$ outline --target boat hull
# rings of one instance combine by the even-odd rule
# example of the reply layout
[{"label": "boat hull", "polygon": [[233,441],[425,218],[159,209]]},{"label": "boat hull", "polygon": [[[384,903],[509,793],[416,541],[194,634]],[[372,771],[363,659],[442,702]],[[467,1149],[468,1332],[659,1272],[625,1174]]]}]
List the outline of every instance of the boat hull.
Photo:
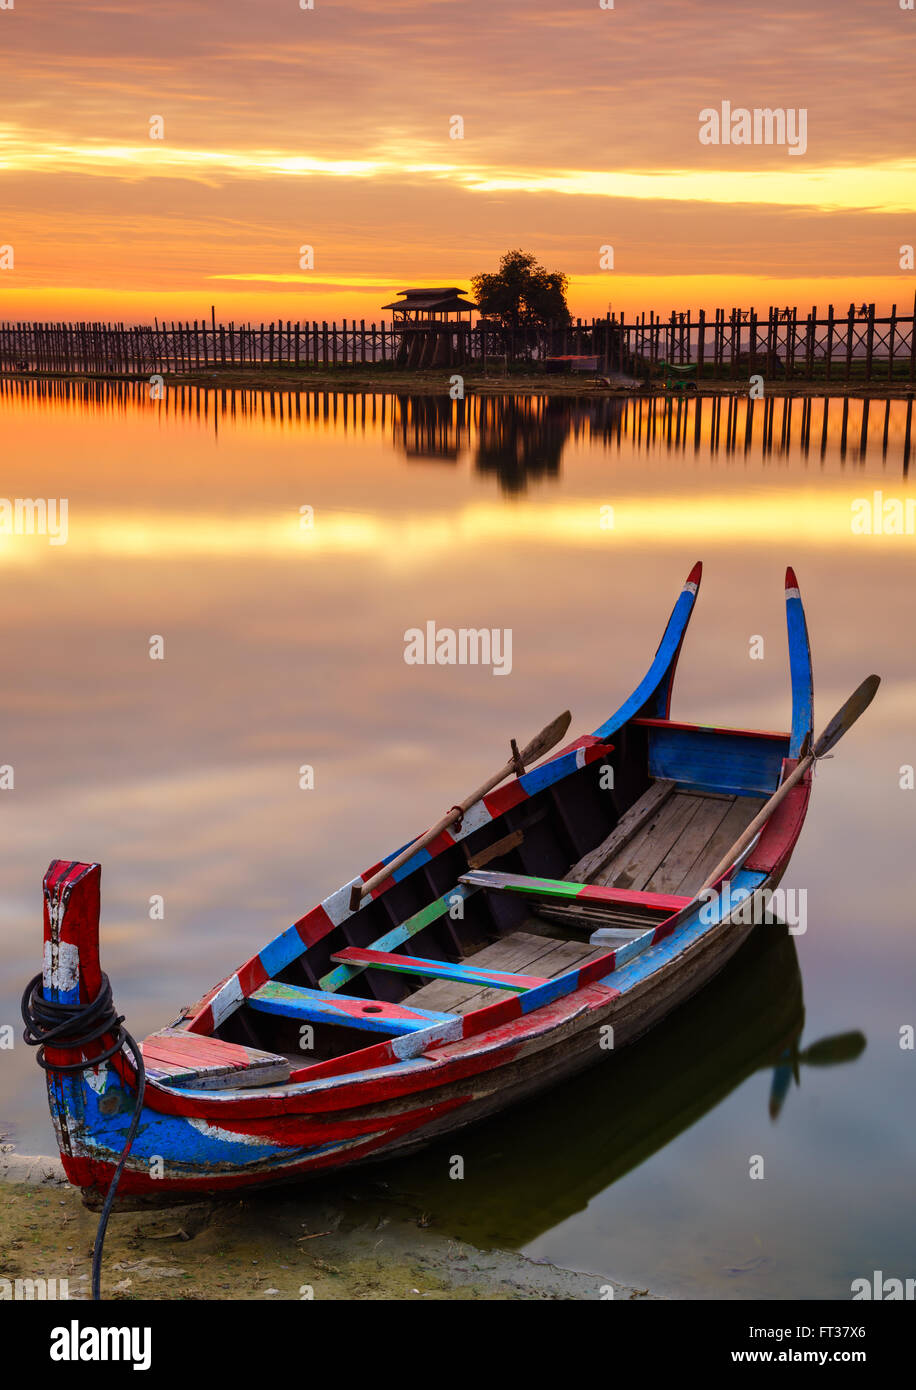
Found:
[{"label": "boat hull", "polygon": [[[319,1109],[304,1096],[299,1110],[265,1115],[226,1116],[224,1104],[208,1109],[198,1096],[199,1115],[169,1116],[147,1107],[119,1187],[120,1194],[167,1200],[220,1193],[237,1188],[298,1181],[342,1167],[382,1160],[415,1150],[544,1092],[593,1065],[608,1062],[702,988],[728,963],[755,927],[725,922],[699,940],[687,954],[626,995],[616,996],[601,986],[585,988],[553,1008],[548,1030],[526,1040],[492,1039],[486,1057],[478,1045],[464,1057],[454,1047],[442,1070],[458,1074],[416,1091],[351,1106],[345,1090],[334,1109]],[[66,1132],[59,1134],[65,1170],[93,1206],[103,1197],[122,1146],[133,1107],[130,1085],[114,1072],[84,1089],[81,1124],[74,1123],[76,1107],[70,1107]],[[232,1152],[232,1157],[192,1157],[205,1138]],[[110,1110],[117,1094],[117,1114],[104,1116],[98,1103],[106,1096]],[[259,1110],[270,1103],[252,1091],[247,1098]]]}]

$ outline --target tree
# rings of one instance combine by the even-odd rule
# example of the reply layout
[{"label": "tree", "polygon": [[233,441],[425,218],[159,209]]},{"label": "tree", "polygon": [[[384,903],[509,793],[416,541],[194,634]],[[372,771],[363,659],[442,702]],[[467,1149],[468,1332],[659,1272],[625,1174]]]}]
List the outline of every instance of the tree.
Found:
[{"label": "tree", "polygon": [[532,255],[517,248],[503,255],[498,272],[475,275],[471,280],[476,302],[483,316],[497,321],[507,328],[514,329],[543,326],[550,323],[568,323],[570,315],[566,302],[568,276],[559,272],[548,272]]}]

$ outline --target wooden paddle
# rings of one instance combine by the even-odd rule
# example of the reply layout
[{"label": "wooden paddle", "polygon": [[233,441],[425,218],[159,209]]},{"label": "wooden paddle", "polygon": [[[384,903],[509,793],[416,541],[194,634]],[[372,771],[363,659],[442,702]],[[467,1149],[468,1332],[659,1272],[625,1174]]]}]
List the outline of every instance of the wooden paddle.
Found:
[{"label": "wooden paddle", "polygon": [[871,675],[863,681],[830,722],[808,754],[800,759],[795,768],[750,823],[739,838],[706,879],[697,896],[712,886],[741,856],[788,793],[804,776],[815,760],[824,756],[852,726],[872,701],[880,683],[879,676]]},{"label": "wooden paddle", "polygon": [[512,755],[505,765],[481,786],[454,807],[432,827],[393,858],[365,882],[353,885],[350,896],[350,911],[356,911],[364,897],[446,829],[460,820],[469,808],[513,772],[520,776],[528,766],[535,762],[556,745],[565,734],[571,722],[571,711],[566,711],[544,727],[520,752],[514,739],[511,741]]}]

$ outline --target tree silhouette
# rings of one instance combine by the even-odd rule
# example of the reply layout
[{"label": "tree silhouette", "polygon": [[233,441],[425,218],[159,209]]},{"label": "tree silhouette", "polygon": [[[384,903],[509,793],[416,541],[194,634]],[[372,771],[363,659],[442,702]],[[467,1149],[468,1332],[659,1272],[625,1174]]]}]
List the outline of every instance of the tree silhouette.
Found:
[{"label": "tree silhouette", "polygon": [[568,323],[570,315],[566,302],[568,276],[559,272],[549,272],[530,254],[517,249],[508,252],[502,257],[498,272],[475,275],[471,281],[476,302],[482,315],[512,329],[544,326],[550,323]]}]

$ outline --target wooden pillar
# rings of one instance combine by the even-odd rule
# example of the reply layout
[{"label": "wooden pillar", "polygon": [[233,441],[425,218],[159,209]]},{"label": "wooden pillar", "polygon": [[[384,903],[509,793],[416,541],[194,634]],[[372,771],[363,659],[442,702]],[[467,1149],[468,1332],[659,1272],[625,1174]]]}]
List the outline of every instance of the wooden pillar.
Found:
[{"label": "wooden pillar", "polygon": [[866,357],[865,376],[866,382],[871,382],[872,373],[875,327],[875,304],[869,304],[868,311],[866,338]]}]

